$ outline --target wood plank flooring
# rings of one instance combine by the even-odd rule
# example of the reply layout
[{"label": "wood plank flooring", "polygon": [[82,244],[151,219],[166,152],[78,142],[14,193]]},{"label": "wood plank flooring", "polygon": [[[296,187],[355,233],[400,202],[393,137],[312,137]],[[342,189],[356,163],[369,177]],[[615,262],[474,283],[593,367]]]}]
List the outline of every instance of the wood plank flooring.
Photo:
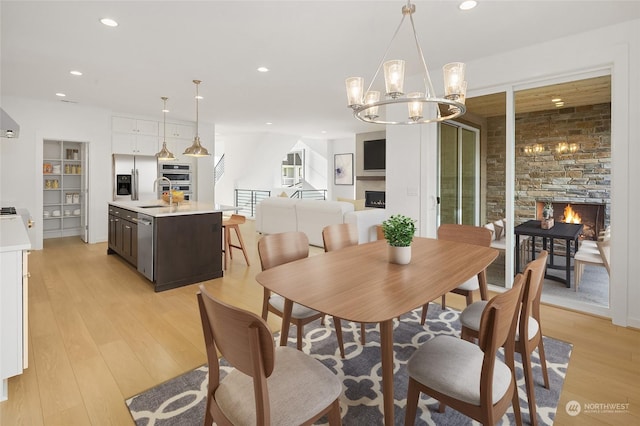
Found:
[{"label": "wood plank flooring", "polygon": [[[106,255],[106,243],[88,245],[75,238],[45,240],[44,249],[30,254],[30,323],[29,367],[24,374],[9,379],[9,400],[0,404],[0,426],[66,425],[129,425],[133,422],[124,403],[124,399],[207,362],[196,300],[197,284],[159,293],[153,292],[151,284],[120,258]],[[546,335],[573,343],[574,347],[556,418],[557,425],[640,425],[640,331],[613,326],[609,320],[543,305],[543,330]],[[241,253],[236,250],[224,277],[206,282],[207,289],[230,303],[260,314],[263,289],[253,279],[261,267],[255,250],[257,237],[251,220],[241,227],[252,265],[248,268]],[[571,400],[584,404],[629,403],[625,413],[606,413],[604,409],[591,404],[592,412],[569,417],[564,407]],[[459,309],[464,306],[464,298],[449,294],[447,303]],[[274,331],[281,326],[278,320],[271,316],[269,323]],[[312,248],[312,254],[321,253],[322,249]]]}]

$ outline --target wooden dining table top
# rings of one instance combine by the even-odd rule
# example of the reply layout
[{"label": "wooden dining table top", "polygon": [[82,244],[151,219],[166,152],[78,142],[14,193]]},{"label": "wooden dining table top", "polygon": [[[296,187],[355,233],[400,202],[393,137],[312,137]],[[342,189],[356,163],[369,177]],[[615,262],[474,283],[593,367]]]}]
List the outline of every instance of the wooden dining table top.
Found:
[{"label": "wooden dining table top", "polygon": [[483,271],[498,256],[498,251],[491,248],[456,242],[418,237],[413,239],[411,262],[407,265],[392,264],[388,260],[388,246],[384,240],[352,246],[340,250],[324,253],[281,265],[259,273],[255,279],[264,287],[293,301],[308,307],[345,320],[368,323],[387,321],[425,304],[452,290],[467,280]]}]

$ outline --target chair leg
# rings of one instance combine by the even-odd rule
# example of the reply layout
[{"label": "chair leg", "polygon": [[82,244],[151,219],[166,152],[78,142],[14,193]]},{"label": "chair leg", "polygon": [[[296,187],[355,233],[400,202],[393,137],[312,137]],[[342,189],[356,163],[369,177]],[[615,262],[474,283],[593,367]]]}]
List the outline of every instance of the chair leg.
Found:
[{"label": "chair leg", "polygon": [[303,327],[305,327],[301,324],[296,324],[297,334],[297,349],[300,351],[302,351],[302,343]]},{"label": "chair leg", "polygon": [[361,345],[363,345],[363,347],[366,343],[366,336],[365,323],[361,323],[360,326],[360,333],[361,333],[360,337]]},{"label": "chair leg", "polygon": [[331,404],[331,408],[330,410],[327,414],[329,425],[334,426],[340,426],[342,423],[341,424],[340,406],[339,399],[337,399]]},{"label": "chair leg", "polygon": [[407,394],[405,416],[405,426],[409,426],[414,425],[417,412],[417,406],[420,393],[418,389],[417,382],[411,378],[409,378],[408,390]]},{"label": "chair leg", "polygon": [[344,358],[345,356],[343,337],[341,322],[340,318],[335,317],[333,317],[336,334],[337,339],[340,352],[341,358]]},{"label": "chair leg", "polygon": [[549,378],[547,368],[546,358],[543,340],[542,335],[538,345],[538,349],[540,361],[542,373],[543,374],[544,386],[546,389],[550,389]]},{"label": "chair leg", "polygon": [[243,239],[239,229],[239,226],[235,226],[234,228],[239,242],[239,246],[241,249],[248,267],[250,264],[248,257]]},{"label": "chair leg", "polygon": [[469,291],[467,292],[466,293],[466,302],[467,306],[468,306],[473,303],[473,292]]},{"label": "chair leg", "polygon": [[425,303],[422,308],[421,319],[420,324],[423,325],[425,324],[427,316],[427,314],[429,303]]},{"label": "chair leg", "polygon": [[532,370],[532,361],[531,354],[528,350],[524,350],[521,354],[522,358],[522,362],[524,374],[527,396],[529,408],[530,424],[533,426],[537,426],[537,418],[535,396],[535,391]]},{"label": "chair leg", "polygon": [[442,310],[445,310],[446,308],[446,295],[442,295],[441,300],[441,306]]}]

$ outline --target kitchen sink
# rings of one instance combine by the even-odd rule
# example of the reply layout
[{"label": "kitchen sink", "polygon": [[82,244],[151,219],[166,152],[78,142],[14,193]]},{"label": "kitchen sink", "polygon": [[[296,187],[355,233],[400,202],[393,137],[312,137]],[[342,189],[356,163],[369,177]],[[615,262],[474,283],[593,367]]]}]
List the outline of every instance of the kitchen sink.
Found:
[{"label": "kitchen sink", "polygon": [[138,206],[138,208],[146,209],[149,208],[157,208],[168,207],[168,205],[161,204],[159,205],[154,205]]}]

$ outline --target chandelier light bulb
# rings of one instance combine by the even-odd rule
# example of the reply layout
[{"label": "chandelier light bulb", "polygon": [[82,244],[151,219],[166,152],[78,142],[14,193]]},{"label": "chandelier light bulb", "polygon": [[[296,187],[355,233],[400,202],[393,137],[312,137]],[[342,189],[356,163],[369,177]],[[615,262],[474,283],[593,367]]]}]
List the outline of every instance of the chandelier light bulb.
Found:
[{"label": "chandelier light bulb", "polygon": [[388,96],[395,99],[403,95],[405,60],[392,60],[384,63],[384,70],[386,94]]},{"label": "chandelier light bulb", "polygon": [[362,100],[364,81],[363,77],[351,77],[347,78],[345,82],[346,86],[348,101],[348,105],[353,108],[362,105]]},{"label": "chandelier light bulb", "polygon": [[[371,105],[377,103],[380,99],[380,91],[368,91],[365,95],[364,101],[365,105]],[[367,109],[365,113],[365,117],[369,119],[374,119],[378,117],[378,112],[379,106],[372,106]]]},{"label": "chandelier light bulb", "polygon": [[[412,102],[409,102],[408,105],[409,114],[409,118],[415,122],[419,121],[423,116],[423,103],[420,101],[416,101]],[[418,99],[423,97],[423,93],[418,92],[414,92],[407,95],[408,98],[413,99]]]}]

